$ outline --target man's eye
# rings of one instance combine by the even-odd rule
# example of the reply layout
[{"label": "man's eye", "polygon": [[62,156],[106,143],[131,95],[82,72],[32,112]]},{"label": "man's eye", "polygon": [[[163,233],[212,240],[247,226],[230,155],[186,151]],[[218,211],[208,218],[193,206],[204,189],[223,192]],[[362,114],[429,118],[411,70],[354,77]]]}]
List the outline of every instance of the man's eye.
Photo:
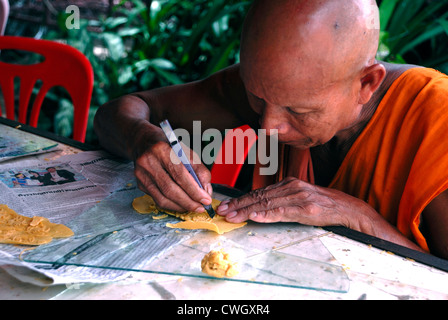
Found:
[{"label": "man's eye", "polygon": [[291,108],[290,107],[286,107],[287,111],[292,114],[295,115],[301,115],[304,113],[300,113],[295,111]]},{"label": "man's eye", "polygon": [[265,104],[265,103],[264,99],[261,98],[252,94],[252,96],[258,103],[262,103]]}]

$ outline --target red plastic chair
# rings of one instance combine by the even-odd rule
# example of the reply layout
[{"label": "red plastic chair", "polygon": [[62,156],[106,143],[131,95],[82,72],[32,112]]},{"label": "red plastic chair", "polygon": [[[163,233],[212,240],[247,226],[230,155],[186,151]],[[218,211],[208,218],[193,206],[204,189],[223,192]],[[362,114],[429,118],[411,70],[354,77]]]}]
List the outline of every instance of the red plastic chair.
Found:
[{"label": "red plastic chair", "polygon": [[[249,125],[244,125],[227,132],[220,150],[211,169],[211,182],[217,184],[222,184],[234,187],[246,159],[253,145],[254,145],[258,138],[255,132]],[[233,154],[226,156],[226,151],[231,151]]]},{"label": "red plastic chair", "polygon": [[[89,61],[81,52],[70,46],[52,41],[21,37],[5,36],[0,36],[0,50],[5,49],[21,50],[40,54],[46,59],[42,62],[30,65],[21,65],[10,63],[0,62],[0,85],[5,101],[6,115],[8,119],[15,120],[14,95],[14,81],[16,77],[20,78],[19,112],[18,121],[36,127],[43,100],[48,91],[55,86],[60,86],[66,89],[71,96],[74,107],[73,139],[84,143],[86,132],[90,105],[94,81],[93,70]],[[32,106],[28,121],[28,107],[33,88],[38,80],[42,80],[42,86],[39,91]]]}]

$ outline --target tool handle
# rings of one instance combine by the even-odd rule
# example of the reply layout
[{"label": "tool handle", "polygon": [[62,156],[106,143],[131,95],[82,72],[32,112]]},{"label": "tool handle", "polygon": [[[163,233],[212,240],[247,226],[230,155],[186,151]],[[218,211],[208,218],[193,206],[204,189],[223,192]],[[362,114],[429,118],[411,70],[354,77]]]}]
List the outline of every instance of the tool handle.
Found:
[{"label": "tool handle", "polygon": [[177,137],[171,127],[168,121],[169,120],[165,120],[160,123],[161,127],[167,137],[172,148],[175,153],[183,164],[187,170],[193,177],[202,190],[203,189],[204,189],[188,159],[182,148],[182,147]]}]

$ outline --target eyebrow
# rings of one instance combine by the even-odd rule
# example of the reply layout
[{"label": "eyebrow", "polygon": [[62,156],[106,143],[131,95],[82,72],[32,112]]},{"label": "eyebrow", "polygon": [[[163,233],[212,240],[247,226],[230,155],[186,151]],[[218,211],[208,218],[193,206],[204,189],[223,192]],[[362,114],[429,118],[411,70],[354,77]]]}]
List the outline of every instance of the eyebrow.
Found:
[{"label": "eyebrow", "polygon": [[[284,108],[288,108],[293,110],[296,109],[302,110],[305,112],[315,112],[320,110],[320,108],[315,105],[310,106],[306,107],[302,106],[282,105],[279,107]],[[265,99],[258,96],[252,92],[248,90],[247,91],[247,92],[256,98],[265,102],[267,101]],[[299,113],[301,112],[296,112]]]}]

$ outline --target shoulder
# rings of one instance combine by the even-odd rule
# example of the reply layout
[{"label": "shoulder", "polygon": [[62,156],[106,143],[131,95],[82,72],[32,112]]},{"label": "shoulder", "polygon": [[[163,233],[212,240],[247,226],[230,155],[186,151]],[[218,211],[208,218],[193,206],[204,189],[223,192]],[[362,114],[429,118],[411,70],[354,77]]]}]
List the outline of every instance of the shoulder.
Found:
[{"label": "shoulder", "polygon": [[387,71],[386,77],[380,89],[380,101],[388,100],[389,104],[392,100],[401,104],[429,105],[437,99],[439,106],[444,108],[448,107],[448,100],[447,96],[448,90],[448,75],[434,69],[413,65],[397,65],[383,63]]},{"label": "shoulder", "polygon": [[437,70],[416,65],[404,64],[403,65],[397,64],[381,63],[386,67],[387,75],[384,81],[384,87],[387,89],[394,84],[396,80],[402,80],[408,86],[412,83],[418,86],[424,86],[428,84],[434,80],[440,80],[443,88],[448,86],[448,76],[445,74]]},{"label": "shoulder", "polygon": [[[223,94],[228,94],[235,91],[245,95],[245,88],[240,76],[240,67],[239,63],[234,65],[230,66],[219,71],[218,71],[202,81],[203,83],[207,83],[213,86],[213,87],[221,89],[223,92]],[[229,92],[225,92],[228,90]]]},{"label": "shoulder", "polygon": [[235,64],[219,71],[213,74],[209,77],[201,81],[201,84],[204,91],[212,92],[215,99],[217,99],[223,107],[223,109],[230,111],[237,116],[240,121],[253,127],[258,127],[258,116],[252,109],[248,100],[246,88],[240,76],[240,64]]}]

